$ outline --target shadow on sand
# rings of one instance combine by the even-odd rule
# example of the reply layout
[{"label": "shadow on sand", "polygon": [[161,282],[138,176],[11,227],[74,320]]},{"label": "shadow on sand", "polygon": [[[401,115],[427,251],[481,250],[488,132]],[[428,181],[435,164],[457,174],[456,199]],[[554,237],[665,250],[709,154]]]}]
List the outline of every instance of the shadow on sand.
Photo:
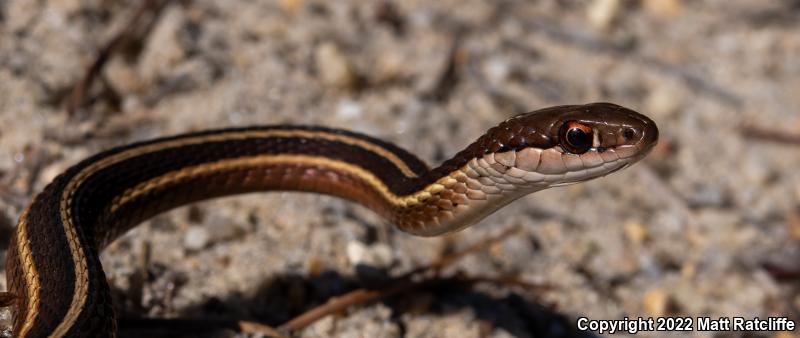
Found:
[{"label": "shadow on sand", "polygon": [[[361,287],[369,288],[373,285],[384,285],[391,280],[381,271],[362,265],[359,278],[345,277],[334,271],[327,271],[317,276],[309,277],[293,274],[275,276],[265,281],[254,296],[248,298],[240,295],[229,295],[210,298],[202,304],[181,311],[180,316],[199,319],[134,319],[136,314],[121,314],[119,337],[231,337],[236,320],[242,319],[277,326],[331,298]],[[387,298],[382,302],[392,310],[391,321],[398,327],[402,337],[407,335],[403,314],[437,316],[469,309],[477,320],[484,322],[493,330],[503,330],[517,338],[540,337],[570,337],[595,338],[600,336],[576,330],[574,321],[514,291],[504,291],[506,287],[483,284],[477,287],[455,282],[441,283],[428,287],[416,289]]]}]

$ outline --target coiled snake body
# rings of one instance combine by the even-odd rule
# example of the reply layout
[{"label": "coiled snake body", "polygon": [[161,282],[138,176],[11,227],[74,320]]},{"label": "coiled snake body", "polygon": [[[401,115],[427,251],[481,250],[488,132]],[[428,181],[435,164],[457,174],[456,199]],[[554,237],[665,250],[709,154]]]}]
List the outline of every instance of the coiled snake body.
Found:
[{"label": "coiled snake body", "polygon": [[658,130],[649,118],[628,109],[605,102],[585,105],[552,107],[510,118],[490,130],[462,151],[432,171],[415,156],[391,144],[367,136],[339,130],[311,127],[277,126],[208,131],[171,137],[115,148],[86,159],[60,175],[39,194],[21,216],[7,254],[7,280],[13,300],[14,337],[107,337],[116,335],[116,323],[108,285],[98,255],[106,245],[138,223],[158,213],[191,202],[226,195],[257,191],[280,190],[306,191],[338,196],[370,207],[407,233],[424,236],[435,236],[463,229],[525,194],[555,186],[586,181],[621,169],[643,158],[657,142]]}]

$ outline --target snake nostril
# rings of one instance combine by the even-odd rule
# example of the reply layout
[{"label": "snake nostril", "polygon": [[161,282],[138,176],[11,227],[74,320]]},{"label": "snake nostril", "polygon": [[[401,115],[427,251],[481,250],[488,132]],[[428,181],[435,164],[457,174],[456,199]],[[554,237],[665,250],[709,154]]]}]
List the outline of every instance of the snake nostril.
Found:
[{"label": "snake nostril", "polygon": [[628,141],[632,140],[636,135],[636,131],[632,128],[628,127],[629,128],[625,128],[622,132],[622,135],[625,140]]}]

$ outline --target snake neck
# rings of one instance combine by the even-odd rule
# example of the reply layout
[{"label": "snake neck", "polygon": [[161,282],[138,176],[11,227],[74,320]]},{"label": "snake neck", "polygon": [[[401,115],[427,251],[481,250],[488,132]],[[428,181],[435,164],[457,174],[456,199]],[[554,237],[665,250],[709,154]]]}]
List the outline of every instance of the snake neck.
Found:
[{"label": "snake neck", "polygon": [[527,180],[519,175],[517,170],[513,169],[513,163],[501,163],[495,158],[495,154],[491,153],[475,156],[463,151],[458,156],[420,178],[420,187],[417,191],[401,197],[395,204],[391,217],[394,223],[402,230],[420,236],[435,236],[458,231],[478,222],[498,209],[519,198],[533,192],[546,188],[549,184],[544,180]]}]

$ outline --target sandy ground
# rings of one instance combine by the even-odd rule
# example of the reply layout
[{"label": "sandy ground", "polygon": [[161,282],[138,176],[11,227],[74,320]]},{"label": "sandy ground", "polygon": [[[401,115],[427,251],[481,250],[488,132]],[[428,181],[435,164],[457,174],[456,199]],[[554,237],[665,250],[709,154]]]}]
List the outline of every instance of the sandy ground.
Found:
[{"label": "sandy ground", "polygon": [[[27,202],[63,169],[102,149],[152,137],[225,126],[289,123],[347,128],[395,142],[432,164],[442,162],[497,122],[515,114],[557,104],[611,101],[652,116],[661,129],[661,144],[643,163],[611,176],[583,184],[536,193],[509,206],[470,229],[447,238],[419,239],[394,230],[365,208],[326,196],[289,193],[256,194],[210,201],[156,217],[115,242],[102,256],[122,318],[238,318],[276,325],[330,298],[387,276],[396,276],[518,224],[523,232],[449,267],[448,274],[505,276],[550,286],[545,292],[490,284],[420,289],[375,305],[356,307],[317,322],[293,336],[304,337],[591,337],[574,329],[577,318],[604,319],[677,316],[798,317],[798,260],[800,253],[800,152],[797,144],[769,142],[742,134],[744,126],[765,127],[770,135],[800,135],[800,5],[798,1],[563,0],[533,1],[295,1],[174,1],[146,20],[103,68],[82,109],[69,115],[63,105],[99,50],[128,23],[140,1],[0,0],[0,253],[3,257],[16,220]],[[797,337],[791,332],[683,332],[668,336],[705,337]],[[246,335],[223,329],[186,333],[182,336],[233,337]],[[138,337],[152,323],[122,327],[121,336]],[[0,325],[8,335],[9,313],[0,311]],[[666,334],[651,332],[635,336],[656,337]],[[6,284],[0,267],[0,291]]]}]

